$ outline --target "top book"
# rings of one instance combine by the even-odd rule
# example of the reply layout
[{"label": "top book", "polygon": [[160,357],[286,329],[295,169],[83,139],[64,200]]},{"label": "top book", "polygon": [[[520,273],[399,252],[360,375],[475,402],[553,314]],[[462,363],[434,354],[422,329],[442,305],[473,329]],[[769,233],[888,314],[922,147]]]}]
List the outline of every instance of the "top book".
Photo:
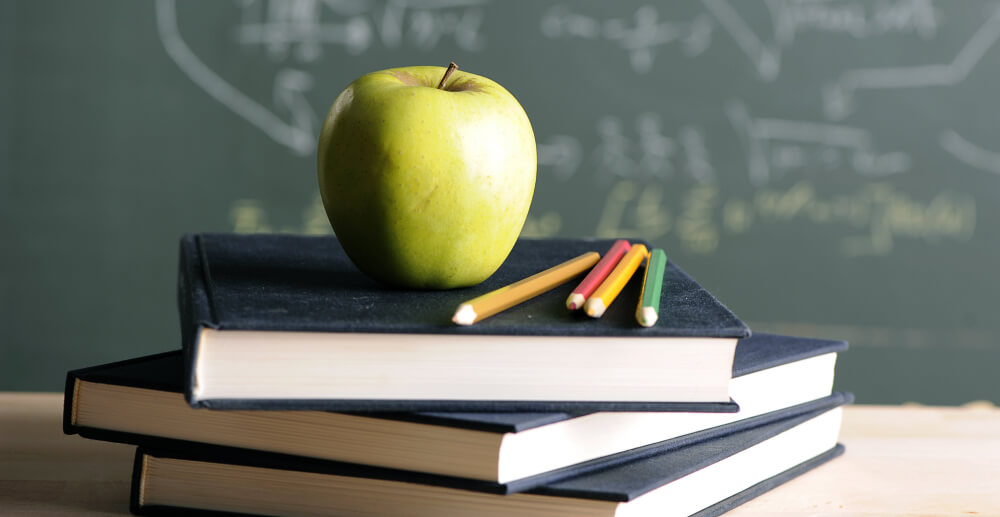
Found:
[{"label": "top book", "polygon": [[747,326],[674,263],[667,264],[657,327],[640,328],[634,317],[642,276],[638,273],[600,320],[566,310],[564,302],[577,279],[469,327],[456,326],[449,320],[459,304],[590,251],[605,252],[614,240],[520,239],[501,268],[478,287],[441,291],[416,291],[391,288],[366,277],[350,261],[335,238],[280,235],[191,234],[182,238],[178,297],[190,384],[187,395],[192,405],[220,408],[258,408],[354,410],[548,411],[671,410],[729,411],[728,386],[736,340],[751,335]]}]

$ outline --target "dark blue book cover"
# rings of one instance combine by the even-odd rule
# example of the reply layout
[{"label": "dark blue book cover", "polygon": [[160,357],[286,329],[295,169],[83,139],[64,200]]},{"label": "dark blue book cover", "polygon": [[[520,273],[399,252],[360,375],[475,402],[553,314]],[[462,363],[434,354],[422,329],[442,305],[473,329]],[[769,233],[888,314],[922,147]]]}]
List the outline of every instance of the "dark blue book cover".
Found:
[{"label": "dark blue book cover", "polygon": [[[449,290],[407,290],[388,287],[366,277],[351,263],[336,238],[287,235],[198,234],[185,236],[181,243],[179,300],[186,346],[190,346],[196,330],[202,326],[221,329],[295,331],[518,335],[747,338],[751,333],[746,325],[673,262],[666,269],[659,324],[648,329],[637,325],[634,317],[635,303],[614,304],[599,321],[565,309],[565,299],[576,285],[573,281],[468,327],[454,325],[450,318],[461,303],[544,270],[589,251],[605,252],[614,241],[609,239],[520,239],[498,271],[478,286]],[[620,297],[637,301],[641,280],[636,276]]]}]

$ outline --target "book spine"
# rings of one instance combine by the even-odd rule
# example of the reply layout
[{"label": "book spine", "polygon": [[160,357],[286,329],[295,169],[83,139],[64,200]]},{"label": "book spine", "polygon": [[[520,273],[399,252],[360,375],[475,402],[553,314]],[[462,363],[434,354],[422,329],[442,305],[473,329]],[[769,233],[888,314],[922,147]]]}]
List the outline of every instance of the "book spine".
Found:
[{"label": "book spine", "polygon": [[76,371],[69,371],[66,376],[64,392],[63,417],[63,433],[69,435],[76,434],[78,430],[75,424],[76,392],[76,382],[77,378]]},{"label": "book spine", "polygon": [[202,327],[218,328],[218,321],[214,310],[209,277],[207,279],[208,265],[200,234],[189,234],[182,237],[180,249],[178,285],[178,302],[184,358],[185,384],[185,398],[193,407],[199,407],[193,396],[193,390],[196,382],[195,361],[197,356],[198,336]]},{"label": "book spine", "polygon": [[63,413],[63,430],[65,434],[81,434],[81,427],[76,424],[76,416],[79,402],[77,391],[81,382],[90,382],[140,388],[161,390],[175,392],[179,391],[171,384],[166,386],[162,383],[150,382],[144,378],[131,378],[108,373],[109,369],[120,368],[168,357],[177,352],[173,351],[129,359],[83,368],[68,371],[65,379]]},{"label": "book spine", "polygon": [[141,447],[137,447],[134,458],[131,481],[129,501],[129,506],[130,512],[136,515],[145,515],[142,503],[142,489],[144,469],[143,470],[145,454]]},{"label": "book spine", "polygon": [[145,480],[145,469],[147,454],[143,447],[137,447],[133,464],[129,503],[129,509],[132,514],[137,515],[158,517],[160,516],[167,517],[181,515],[193,517],[240,517],[245,514],[239,514],[209,510],[182,507],[178,506],[146,505],[143,500],[143,488]]}]

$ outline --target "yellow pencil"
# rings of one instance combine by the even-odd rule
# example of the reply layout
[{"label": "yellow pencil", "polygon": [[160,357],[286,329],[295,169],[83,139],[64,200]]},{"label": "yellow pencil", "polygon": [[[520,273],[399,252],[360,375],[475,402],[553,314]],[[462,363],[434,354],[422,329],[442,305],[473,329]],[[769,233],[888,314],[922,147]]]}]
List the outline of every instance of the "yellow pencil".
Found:
[{"label": "yellow pencil", "polygon": [[631,278],[648,254],[647,248],[642,244],[634,244],[614,269],[585,303],[584,310],[590,317],[600,318]]},{"label": "yellow pencil", "polygon": [[516,282],[460,304],[451,320],[455,323],[461,325],[470,325],[536,296],[564,283],[569,280],[593,267],[600,258],[600,254],[596,252],[589,252],[575,258],[536,274]]}]

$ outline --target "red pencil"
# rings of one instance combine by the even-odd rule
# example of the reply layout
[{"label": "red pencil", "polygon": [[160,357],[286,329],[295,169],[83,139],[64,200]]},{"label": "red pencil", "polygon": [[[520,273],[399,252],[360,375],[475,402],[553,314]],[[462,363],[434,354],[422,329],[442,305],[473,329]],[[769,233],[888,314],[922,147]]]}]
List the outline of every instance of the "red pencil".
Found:
[{"label": "red pencil", "polygon": [[630,243],[626,240],[622,239],[616,241],[608,251],[569,296],[566,303],[567,308],[571,310],[575,310],[583,307],[586,299],[591,295],[610,273],[631,247]]}]

